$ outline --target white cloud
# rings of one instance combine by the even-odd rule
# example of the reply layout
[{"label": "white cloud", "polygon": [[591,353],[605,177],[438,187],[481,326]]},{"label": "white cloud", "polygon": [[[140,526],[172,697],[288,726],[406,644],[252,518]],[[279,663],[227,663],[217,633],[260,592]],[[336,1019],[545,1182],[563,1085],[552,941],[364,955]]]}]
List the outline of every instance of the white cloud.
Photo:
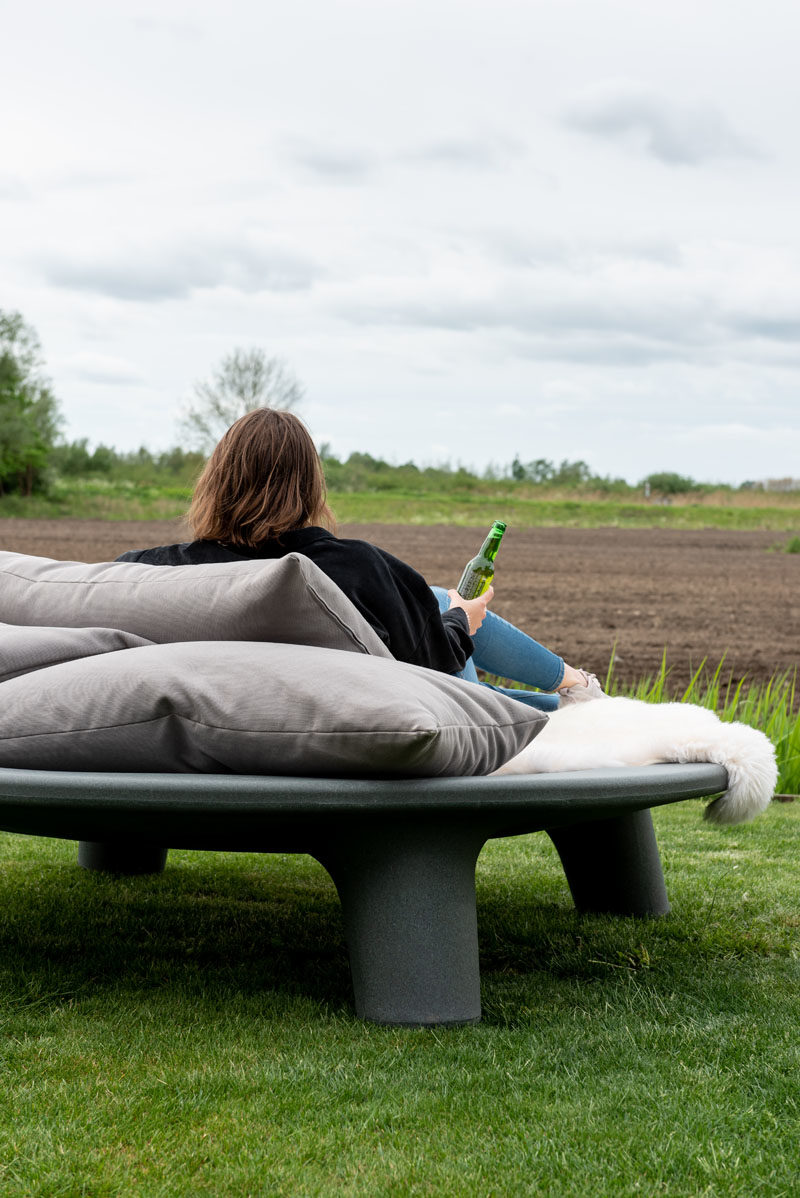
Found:
[{"label": "white cloud", "polygon": [[8,201],[15,202],[26,201],[32,198],[31,190],[27,183],[21,178],[0,172],[0,201]]},{"label": "white cloud", "polygon": [[566,107],[562,119],[566,126],[584,133],[618,142],[650,155],[668,165],[698,166],[720,158],[743,157],[759,157],[759,151],[734,129],[715,105],[709,103],[683,104],[636,85],[607,85],[585,94]]},{"label": "white cloud", "polygon": [[[773,269],[771,252],[761,256],[748,246],[683,245],[675,255],[640,256],[638,248],[585,245],[541,255],[536,263],[503,269],[476,251],[460,267],[453,261],[431,273],[423,282],[413,277],[364,277],[343,290],[322,289],[321,296],[340,319],[357,326],[437,330],[444,333],[493,337],[510,354],[552,361],[640,367],[663,361],[682,361],[704,367],[730,359],[800,367],[800,273],[786,263],[783,275]],[[747,271],[762,276],[759,286],[743,281]]]},{"label": "white cloud", "polygon": [[124,300],[146,302],[189,297],[195,290],[227,287],[250,294],[266,291],[284,292],[307,289],[320,272],[309,260],[257,235],[243,232],[236,236],[225,237],[201,236],[194,238],[176,237],[159,245],[131,243],[123,248],[115,244],[103,255],[93,247],[66,254],[58,250],[38,256],[39,265],[47,280],[57,287],[94,292]]},{"label": "white cloud", "polygon": [[373,152],[340,146],[320,144],[310,141],[294,139],[286,144],[285,157],[311,179],[316,178],[329,183],[352,184],[362,183],[373,176],[380,169],[381,157]]},{"label": "white cloud", "polygon": [[132,25],[139,32],[156,36],[163,35],[174,38],[180,41],[197,41],[203,37],[203,31],[200,25],[192,21],[173,20],[151,17],[136,16],[132,20]]},{"label": "white cloud", "polygon": [[[73,437],[88,435],[123,448],[173,443],[176,412],[188,388],[236,345],[259,345],[287,359],[308,389],[304,411],[338,453],[361,450],[400,460],[433,452],[467,462],[576,458],[590,445],[593,469],[638,477],[657,467],[736,478],[795,473],[800,315],[800,234],[797,217],[800,8],[789,0],[734,7],[722,0],[671,0],[669,7],[612,0],[526,5],[514,0],[408,0],[403,5],[305,0],[276,12],[255,0],[196,0],[192,7],[46,1],[13,9],[0,87],[0,110],[15,112],[2,131],[0,307],[20,311],[36,328]],[[706,431],[731,425],[763,430],[759,438]],[[642,84],[611,87],[603,79],[628,79],[634,71]],[[487,448],[486,419],[504,408]],[[675,429],[705,429],[697,445]]]},{"label": "white cloud", "polygon": [[497,134],[478,138],[451,137],[423,143],[417,147],[398,154],[398,161],[425,166],[435,166],[443,169],[492,170],[501,169],[525,153],[525,144],[519,141]]},{"label": "white cloud", "polygon": [[339,140],[324,142],[295,138],[285,141],[284,154],[288,162],[299,169],[300,176],[332,184],[356,185],[374,182],[381,173],[406,170],[439,170],[445,172],[481,172],[502,170],[526,153],[524,144],[499,134],[476,137],[445,136],[432,140],[424,140],[410,147],[386,146],[379,150],[351,145]]},{"label": "white cloud", "polygon": [[60,375],[86,382],[127,386],[142,384],[144,380],[142,373],[130,362],[114,356],[88,352],[81,352],[52,363]]}]

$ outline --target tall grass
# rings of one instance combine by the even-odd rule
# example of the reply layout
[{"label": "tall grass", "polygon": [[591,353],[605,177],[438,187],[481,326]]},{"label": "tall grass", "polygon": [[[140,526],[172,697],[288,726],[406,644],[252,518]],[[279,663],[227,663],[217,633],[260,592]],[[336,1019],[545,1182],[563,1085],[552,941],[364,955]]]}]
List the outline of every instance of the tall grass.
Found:
[{"label": "tall grass", "polygon": [[612,651],[604,687],[608,694],[622,694],[649,702],[676,701],[698,705],[713,710],[724,721],[738,721],[761,730],[775,745],[779,770],[778,793],[800,795],[800,716],[796,672],[785,671],[762,683],[747,683],[746,677],[734,682],[730,675],[724,676],[724,658],[713,669],[704,658],[685,688],[676,693],[670,684],[670,673],[665,652],[658,672],[627,687],[618,686],[614,676],[614,655]]},{"label": "tall grass", "polygon": [[[800,795],[800,696],[798,692],[796,672],[785,671],[761,683],[747,683],[746,677],[735,681],[724,673],[724,658],[713,668],[705,658],[696,669],[687,686],[677,689],[671,684],[671,671],[664,653],[658,673],[644,677],[632,685],[620,684],[615,677],[615,657],[613,648],[603,687],[607,694],[633,698],[652,703],[675,701],[693,704],[714,710],[722,721],[744,723],[761,731],[774,743],[779,773],[777,793],[783,795]],[[512,688],[521,685],[511,680],[487,675],[487,681]]]}]

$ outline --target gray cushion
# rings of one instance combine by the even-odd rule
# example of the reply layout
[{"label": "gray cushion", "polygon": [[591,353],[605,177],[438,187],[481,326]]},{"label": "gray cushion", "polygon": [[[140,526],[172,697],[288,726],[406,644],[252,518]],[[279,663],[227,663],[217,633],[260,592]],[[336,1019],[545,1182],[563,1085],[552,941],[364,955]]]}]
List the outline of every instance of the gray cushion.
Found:
[{"label": "gray cushion", "polygon": [[0,551],[0,620],[13,624],[80,627],[99,626],[124,629],[155,642],[210,640],[272,641],[323,646],[386,657],[392,656],[379,637],[339,588],[311,560],[296,553],[274,560],[166,567],[124,562],[84,564]]},{"label": "gray cushion", "polygon": [[69,662],[7,681],[0,688],[0,765],[36,769],[182,772],[187,771],[383,777],[488,774],[521,750],[547,722],[543,713],[483,687],[430,670],[372,656],[306,646],[231,641],[161,644]]},{"label": "gray cushion", "polygon": [[33,671],[70,660],[152,644],[151,640],[114,628],[92,627],[87,628],[35,627],[0,624],[0,682]]}]

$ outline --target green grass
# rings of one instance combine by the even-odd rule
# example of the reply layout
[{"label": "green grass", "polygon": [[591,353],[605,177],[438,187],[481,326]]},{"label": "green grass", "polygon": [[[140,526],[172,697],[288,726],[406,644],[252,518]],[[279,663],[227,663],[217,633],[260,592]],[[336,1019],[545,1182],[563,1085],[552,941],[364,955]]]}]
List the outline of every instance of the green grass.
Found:
[{"label": "green grass", "polygon": [[[796,675],[787,672],[774,676],[764,683],[748,683],[744,678],[734,683],[724,672],[724,660],[713,668],[703,659],[686,687],[671,686],[670,671],[665,653],[659,670],[655,675],[645,677],[633,686],[618,684],[614,672],[614,655],[613,650],[602,688],[610,695],[622,695],[650,702],[680,701],[695,704],[714,710],[722,720],[741,722],[762,730],[775,746],[779,774],[777,790],[781,794],[800,795],[800,707]],[[522,685],[511,680],[486,674],[487,681],[513,688]]]},{"label": "green grass", "polygon": [[614,678],[614,659],[612,654],[605,682],[605,688],[609,694],[624,694],[650,702],[660,702],[670,700],[692,703],[714,710],[722,720],[742,722],[762,730],[775,746],[779,770],[778,793],[800,795],[800,715],[796,675],[787,672],[773,677],[766,682],[748,684],[745,678],[735,683],[724,675],[724,660],[713,668],[703,659],[687,686],[676,691],[670,685],[670,673],[665,654],[659,671],[655,676],[643,678],[634,687],[619,687]]},{"label": "green grass", "polygon": [[41,494],[25,497],[13,494],[0,497],[0,517],[13,518],[46,519],[60,518],[117,520],[153,520],[178,518],[184,514],[188,506],[192,491],[192,486],[141,483],[123,479],[111,480],[100,478],[63,480],[55,483],[46,495]]},{"label": "green grass", "polygon": [[306,857],[173,853],[163,877],[116,880],[77,870],[74,845],[3,835],[0,898],[0,1014],[3,1024],[0,1192],[5,1195],[542,1194],[791,1195],[800,1169],[798,1126],[798,932],[796,860],[800,842],[800,805],[777,805],[753,824],[725,830],[703,824],[697,802],[654,811],[674,911],[666,919],[641,921],[576,915],[554,851],[544,835],[488,844],[478,863],[478,889],[484,1020],[479,1027],[434,1031],[390,1029],[360,1024],[351,1014],[349,981],[336,892],[322,870]]},{"label": "green grass", "polygon": [[488,524],[500,517],[517,528],[538,526],[643,528],[650,527],[693,529],[709,527],[731,529],[794,530],[800,525],[800,511],[797,507],[720,505],[697,503],[670,506],[593,498],[524,499],[463,494],[427,495],[332,493],[330,499],[338,519],[343,523],[445,524],[471,526]]},{"label": "green grass", "polygon": [[[503,518],[517,527],[551,526],[639,528],[643,527],[747,529],[790,531],[800,528],[800,503],[755,506],[752,495],[731,494],[729,503],[679,502],[669,506],[654,503],[553,494],[542,498],[522,498],[510,493],[507,485],[495,494],[478,491],[432,493],[398,492],[331,492],[330,501],[340,523],[444,524],[470,526],[489,524],[495,518]],[[178,518],[186,512],[191,492],[190,486],[168,486],[121,480],[90,478],[57,482],[48,496],[23,497],[10,495],[0,497],[0,517],[55,518],[62,517],[113,520],[146,520]]]}]

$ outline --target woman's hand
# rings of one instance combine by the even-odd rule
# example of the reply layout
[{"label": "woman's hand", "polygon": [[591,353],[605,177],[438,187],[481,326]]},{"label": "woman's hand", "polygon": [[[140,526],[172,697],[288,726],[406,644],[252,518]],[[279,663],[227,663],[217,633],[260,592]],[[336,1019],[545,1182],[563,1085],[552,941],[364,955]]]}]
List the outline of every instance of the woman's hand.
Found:
[{"label": "woman's hand", "polygon": [[468,621],[470,636],[474,634],[480,627],[485,617],[487,606],[493,595],[493,588],[491,585],[485,593],[476,598],[469,600],[462,598],[455,589],[448,590],[448,595],[451,601],[450,608],[460,608],[465,611]]}]

